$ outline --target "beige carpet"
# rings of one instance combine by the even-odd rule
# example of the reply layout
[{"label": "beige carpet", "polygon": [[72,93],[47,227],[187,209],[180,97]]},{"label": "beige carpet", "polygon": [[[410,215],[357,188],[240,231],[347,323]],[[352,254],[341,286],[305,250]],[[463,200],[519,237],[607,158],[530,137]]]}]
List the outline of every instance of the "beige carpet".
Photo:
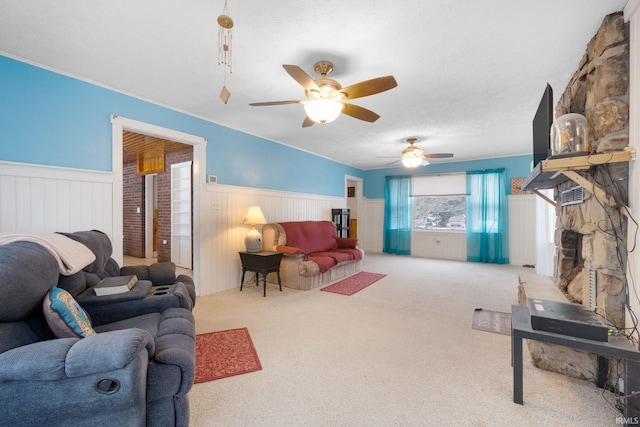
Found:
[{"label": "beige carpet", "polygon": [[264,368],[258,372],[195,385],[190,393],[192,426],[570,426],[615,426],[618,413],[606,401],[612,397],[588,382],[569,378],[533,367],[526,351],[524,371],[524,406],[512,403],[512,370],[510,364],[510,337],[472,329],[471,320],[476,307],[508,313],[517,300],[518,267],[434,260],[388,255],[366,254],[362,270],[386,274],[377,286],[371,286],[348,298],[319,290],[270,292],[263,299],[260,287],[247,287],[241,292],[235,289],[200,298],[194,310],[197,333],[247,327]]}]

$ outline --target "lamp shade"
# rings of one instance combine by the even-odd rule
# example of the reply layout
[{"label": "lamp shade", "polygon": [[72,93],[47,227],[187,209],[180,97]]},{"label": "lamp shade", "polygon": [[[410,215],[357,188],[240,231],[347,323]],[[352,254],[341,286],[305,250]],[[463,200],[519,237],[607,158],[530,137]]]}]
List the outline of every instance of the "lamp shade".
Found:
[{"label": "lamp shade", "polygon": [[401,160],[403,165],[408,168],[415,168],[421,165],[423,160],[422,156],[418,157],[412,156],[403,156]]},{"label": "lamp shade", "polygon": [[344,106],[343,102],[333,99],[317,99],[305,103],[304,106],[306,114],[315,122],[324,124],[334,121],[340,114]]},{"label": "lamp shade", "polygon": [[244,224],[248,224],[253,227],[259,224],[266,224],[267,222],[262,212],[260,207],[256,206],[250,206],[245,215],[243,221]]},{"label": "lamp shade", "polygon": [[401,160],[403,165],[408,168],[415,168],[421,165],[423,161],[424,157],[424,150],[418,147],[414,146],[412,142],[410,142],[410,146],[403,150]]}]

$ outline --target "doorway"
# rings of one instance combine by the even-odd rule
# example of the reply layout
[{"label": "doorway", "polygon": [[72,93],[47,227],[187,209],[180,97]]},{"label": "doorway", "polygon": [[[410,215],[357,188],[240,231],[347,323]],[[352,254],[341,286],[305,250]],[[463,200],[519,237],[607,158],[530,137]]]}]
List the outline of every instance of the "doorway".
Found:
[{"label": "doorway", "polygon": [[177,265],[188,269],[192,269],[192,177],[191,168],[193,156],[193,146],[125,130],[123,136],[123,254],[127,256],[147,259],[146,263],[172,261]]},{"label": "doorway", "polygon": [[[113,221],[112,237],[113,249],[113,257],[120,265],[124,265],[124,235],[123,218],[124,214],[123,197],[124,193],[123,164],[123,137],[124,131],[129,131],[152,137],[164,139],[185,145],[192,148],[192,221],[193,227],[192,238],[192,273],[196,286],[196,291],[198,295],[201,271],[201,238],[200,234],[201,212],[201,200],[205,194],[206,148],[207,140],[201,137],[117,116],[112,114],[111,118],[112,128],[112,135],[113,207],[112,213]],[[146,243],[140,245],[146,248]],[[160,243],[164,239],[160,238]]]},{"label": "doorway", "polygon": [[350,210],[350,237],[362,240],[362,221],[358,221],[360,215],[363,211],[363,178],[345,175],[345,193],[347,202],[347,206]]}]

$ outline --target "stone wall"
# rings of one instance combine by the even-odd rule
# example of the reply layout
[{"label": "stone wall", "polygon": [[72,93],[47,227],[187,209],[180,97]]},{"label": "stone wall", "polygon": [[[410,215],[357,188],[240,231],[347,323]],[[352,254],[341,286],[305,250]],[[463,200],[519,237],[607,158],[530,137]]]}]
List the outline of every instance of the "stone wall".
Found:
[{"label": "stone wall", "polygon": [[[624,265],[626,258],[626,224],[617,206],[605,206],[586,190],[583,203],[556,208],[555,240],[557,253],[555,283],[569,301],[590,305],[590,277],[596,279],[596,312],[620,329],[624,327],[625,286]],[[586,116],[589,127],[589,141],[592,152],[603,153],[622,150],[629,145],[628,121],[629,117],[629,46],[628,27],[624,24],[622,12],[605,17],[597,33],[589,43],[578,68],[556,106],[555,118],[571,112]],[[570,376],[595,382],[597,374],[597,358],[594,354],[528,340],[529,349],[535,366]],[[579,174],[603,189],[621,205],[627,203],[628,163],[617,163],[595,166]],[[555,201],[559,200],[560,192],[579,185],[568,179],[556,187]],[[611,376],[614,380],[620,372],[614,360],[609,364]]]},{"label": "stone wall", "polygon": [[[575,302],[589,305],[590,293],[589,287],[590,277],[596,280],[597,312],[619,328],[624,328],[624,264],[626,257],[626,224],[617,206],[604,206],[592,195],[585,191],[585,203],[557,208],[556,238],[557,254],[557,284]],[[589,140],[592,152],[603,153],[622,150],[629,145],[629,44],[628,29],[624,22],[622,12],[606,16],[597,33],[589,43],[577,70],[556,106],[556,118],[567,113],[578,113],[586,116],[589,127]],[[628,174],[628,163],[614,163],[593,167],[581,175],[605,190],[607,195],[616,199],[618,205],[627,204]],[[567,181],[557,186],[557,193],[578,185],[572,181]]]}]

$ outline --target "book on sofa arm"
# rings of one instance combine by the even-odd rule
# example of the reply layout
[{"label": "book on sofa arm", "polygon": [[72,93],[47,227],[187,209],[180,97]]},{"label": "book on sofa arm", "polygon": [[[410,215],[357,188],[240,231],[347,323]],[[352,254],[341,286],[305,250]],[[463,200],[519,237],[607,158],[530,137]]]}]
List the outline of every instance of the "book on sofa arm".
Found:
[{"label": "book on sofa arm", "polygon": [[117,294],[127,292],[133,287],[138,280],[136,275],[123,276],[107,277],[101,280],[94,288],[95,293],[97,296],[101,296]]}]

